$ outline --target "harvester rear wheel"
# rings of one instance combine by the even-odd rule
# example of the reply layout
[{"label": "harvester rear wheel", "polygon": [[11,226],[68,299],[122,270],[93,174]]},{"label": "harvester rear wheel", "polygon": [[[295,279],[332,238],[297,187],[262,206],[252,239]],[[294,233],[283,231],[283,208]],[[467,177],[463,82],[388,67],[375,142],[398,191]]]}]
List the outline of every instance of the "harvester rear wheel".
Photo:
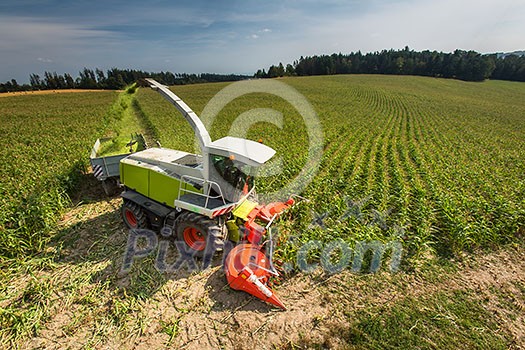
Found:
[{"label": "harvester rear wheel", "polygon": [[132,202],[128,200],[124,200],[122,207],[122,217],[124,222],[128,228],[133,229],[142,229],[148,227],[146,214],[144,212],[137,204]]},{"label": "harvester rear wheel", "polygon": [[191,212],[184,212],[179,215],[175,221],[175,228],[178,241],[184,242],[189,249],[194,252],[196,257],[212,256],[214,252],[223,248],[224,243],[222,237],[222,231],[216,222],[208,217]]}]

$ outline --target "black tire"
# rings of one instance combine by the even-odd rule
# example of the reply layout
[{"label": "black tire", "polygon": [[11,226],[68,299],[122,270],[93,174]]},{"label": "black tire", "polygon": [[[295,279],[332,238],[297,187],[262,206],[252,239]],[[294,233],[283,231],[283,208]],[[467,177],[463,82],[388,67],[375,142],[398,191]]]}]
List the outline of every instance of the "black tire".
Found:
[{"label": "black tire", "polygon": [[185,211],[177,217],[174,224],[177,240],[183,242],[193,253],[194,251],[196,257],[207,257],[211,259],[211,256],[217,251],[222,249],[224,245],[221,229],[215,221],[205,216],[191,212]]},{"label": "black tire", "polygon": [[108,196],[113,196],[118,193],[119,189],[118,183],[116,179],[114,178],[107,178],[106,180],[102,181],[102,185],[105,193]]},{"label": "black tire", "polygon": [[148,228],[147,217],[141,207],[135,203],[128,200],[124,200],[122,207],[122,217],[124,222],[128,228],[133,229],[141,229]]}]

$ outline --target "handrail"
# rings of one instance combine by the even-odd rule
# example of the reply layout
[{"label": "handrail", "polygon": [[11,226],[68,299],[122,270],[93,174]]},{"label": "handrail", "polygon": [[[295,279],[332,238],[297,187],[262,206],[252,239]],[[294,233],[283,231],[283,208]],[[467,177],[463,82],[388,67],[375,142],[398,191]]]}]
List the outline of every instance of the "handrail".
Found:
[{"label": "handrail", "polygon": [[[181,175],[181,182],[184,183],[184,189],[182,185],[179,188],[177,200],[180,200],[182,192],[195,194],[206,198],[205,204],[204,208],[208,209],[208,203],[210,199],[216,199],[221,198],[224,205],[226,205],[222,191],[218,183],[210,180],[203,179],[188,175]],[[202,184],[203,188],[207,187],[207,194],[191,190],[186,187],[187,184],[191,185],[191,182],[195,183]],[[209,193],[215,184],[217,189],[218,189],[219,195],[213,196]]]}]

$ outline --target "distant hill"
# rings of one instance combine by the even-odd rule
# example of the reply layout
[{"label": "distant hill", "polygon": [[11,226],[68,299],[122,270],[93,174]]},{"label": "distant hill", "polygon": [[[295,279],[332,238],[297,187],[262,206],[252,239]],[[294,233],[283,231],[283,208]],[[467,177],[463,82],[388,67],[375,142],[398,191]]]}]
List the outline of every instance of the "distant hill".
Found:
[{"label": "distant hill", "polygon": [[525,51],[516,51],[512,52],[505,52],[507,53],[500,52],[496,53],[498,59],[499,58],[504,58],[510,55],[514,55],[522,57],[523,56],[525,56]]}]

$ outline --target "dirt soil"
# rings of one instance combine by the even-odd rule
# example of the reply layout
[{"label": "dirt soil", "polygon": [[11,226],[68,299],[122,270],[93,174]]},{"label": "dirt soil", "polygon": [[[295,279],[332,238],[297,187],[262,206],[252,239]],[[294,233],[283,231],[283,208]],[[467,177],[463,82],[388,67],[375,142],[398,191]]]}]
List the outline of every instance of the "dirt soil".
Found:
[{"label": "dirt soil", "polygon": [[[137,330],[118,332],[94,347],[113,349],[155,349],[167,347],[181,349],[242,349],[307,348],[309,344],[321,344],[329,349],[347,347],[339,337],[334,337],[334,331],[349,323],[345,315],[347,311],[397,303],[408,297],[421,297],[444,291],[475,291],[488,301],[488,307],[505,333],[511,334],[516,348],[525,347],[525,311],[517,317],[512,317],[498,301],[497,293],[505,293],[511,303],[525,310],[525,292],[516,286],[525,286],[525,252],[520,245],[495,252],[464,258],[456,272],[447,272],[436,281],[416,271],[391,274],[385,271],[374,274],[354,274],[349,271],[330,276],[318,272],[308,275],[295,275],[286,279],[274,290],[289,309],[285,311],[272,307],[245,293],[231,290],[226,283],[218,257],[214,267],[200,272],[189,273],[184,270],[165,276],[165,280],[152,290],[148,298],[140,298],[134,309],[129,311],[129,321]],[[64,248],[64,266],[58,273],[67,274],[68,264],[81,260],[96,248],[92,231],[103,226],[110,234],[103,244],[121,247],[120,255],[127,236],[119,217],[120,197],[108,200],[81,203],[63,217],[63,226],[78,227],[79,238],[69,250]],[[31,348],[82,348],[93,334],[95,325],[87,318],[71,331],[70,326],[78,305],[64,301],[63,305],[58,305],[39,333],[24,345]],[[119,273],[121,257],[113,257],[113,267],[105,269],[97,283],[102,283],[104,279],[116,281],[116,293],[127,293],[140,276],[135,273]],[[98,295],[106,304],[101,310],[111,309],[111,295]],[[172,338],[166,331],[166,323],[174,330]],[[94,189],[90,196],[104,196]]]},{"label": "dirt soil", "polygon": [[[162,297],[150,304],[150,312],[160,314],[172,308],[172,302],[178,304],[191,299],[190,305],[196,305],[183,316],[179,325],[181,331],[175,343],[178,348],[199,349],[235,348],[242,349],[271,349],[303,344],[323,344],[328,348],[341,348],[348,346],[332,335],[334,329],[344,329],[346,321],[342,314],[342,310],[355,310],[359,308],[397,303],[402,299],[412,296],[416,297],[444,291],[469,290],[478,291],[488,303],[489,309],[497,319],[502,320],[501,327],[513,336],[513,340],[519,349],[525,346],[525,296],[516,286],[516,282],[525,284],[525,251],[514,252],[501,251],[468,263],[476,266],[463,265],[461,272],[437,284],[422,280],[416,275],[401,274],[393,278],[404,280],[399,287],[399,281],[392,286],[385,282],[381,288],[371,292],[367,286],[367,280],[375,276],[357,276],[349,272],[329,277],[319,274],[312,276],[296,276],[284,282],[276,291],[289,309],[284,311],[269,307],[244,293],[227,290],[221,270],[215,269],[190,278],[183,287],[186,292],[177,299]],[[510,317],[494,295],[495,291],[507,292],[512,302],[524,311],[517,319]],[[155,348],[164,344],[155,337],[155,328],[151,330],[126,346],[141,348]],[[354,288],[348,290],[348,281],[353,281]],[[389,279],[385,272],[380,278]]]}]

